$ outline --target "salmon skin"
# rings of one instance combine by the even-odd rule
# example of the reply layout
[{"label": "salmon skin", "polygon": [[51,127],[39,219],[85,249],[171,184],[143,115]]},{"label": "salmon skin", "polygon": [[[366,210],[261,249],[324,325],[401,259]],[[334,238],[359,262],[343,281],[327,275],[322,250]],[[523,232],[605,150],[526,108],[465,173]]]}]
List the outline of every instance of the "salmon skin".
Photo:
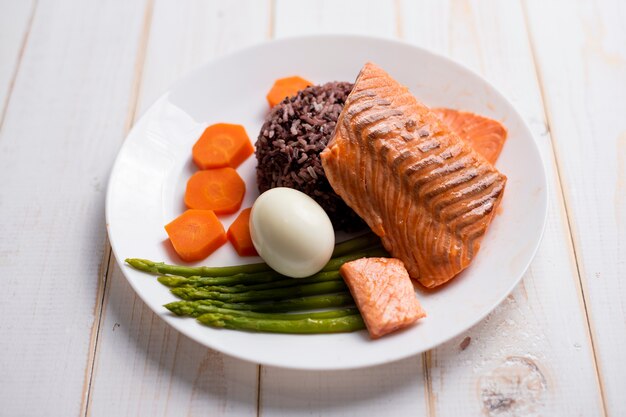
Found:
[{"label": "salmon skin", "polygon": [[476,255],[483,237],[501,200],[507,178],[440,120],[436,114],[410,94],[407,88],[401,85],[375,64],[368,63],[362,69],[339,117],[334,135],[321,155],[324,171],[334,191],[356,212],[381,239],[384,246],[394,257],[402,260],[411,278],[430,288],[443,284],[467,267]]},{"label": "salmon skin", "polygon": [[449,128],[455,132],[467,143],[471,145],[473,149],[479,153],[492,164],[495,164],[501,152],[507,137],[507,130],[500,122],[474,113],[445,108],[436,108],[432,109]]},{"label": "salmon skin", "polygon": [[345,263],[340,268],[340,273],[347,284],[361,314],[371,337],[375,339],[410,325],[426,315],[417,299],[412,283],[401,260],[390,258],[363,258]]}]

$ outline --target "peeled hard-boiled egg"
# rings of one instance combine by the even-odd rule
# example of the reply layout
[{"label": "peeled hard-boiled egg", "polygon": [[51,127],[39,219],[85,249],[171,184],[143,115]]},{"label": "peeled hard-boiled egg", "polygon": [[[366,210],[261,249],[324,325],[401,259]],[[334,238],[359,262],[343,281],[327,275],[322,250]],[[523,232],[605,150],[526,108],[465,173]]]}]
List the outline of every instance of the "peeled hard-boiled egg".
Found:
[{"label": "peeled hard-boiled egg", "polygon": [[307,277],[320,271],[331,258],[334,247],[334,232],[330,219],[320,205],[307,195],[299,191],[289,188],[280,187],[268,190],[259,196],[253,205],[250,217],[250,229],[252,241],[257,252],[271,268],[284,275],[296,278]]}]

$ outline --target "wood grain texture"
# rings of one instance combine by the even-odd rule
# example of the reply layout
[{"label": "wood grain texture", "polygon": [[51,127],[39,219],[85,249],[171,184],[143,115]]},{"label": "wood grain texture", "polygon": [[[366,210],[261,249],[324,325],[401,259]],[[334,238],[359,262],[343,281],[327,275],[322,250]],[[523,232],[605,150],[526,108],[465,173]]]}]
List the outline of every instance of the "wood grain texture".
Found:
[{"label": "wood grain texture", "polygon": [[311,1],[307,0],[276,0],[274,27],[275,38],[313,34],[347,34],[368,35],[380,37],[394,37],[397,29],[394,4],[392,0],[344,0],[340,1],[326,0]]},{"label": "wood grain texture", "polygon": [[95,309],[105,238],[104,211],[104,191],[110,165],[122,137],[144,2],[99,3],[76,1],[42,2],[38,5],[7,109],[0,139],[0,242],[0,274],[7,289],[0,296],[0,349],[3,353],[0,370],[5,380],[0,391],[1,413],[7,415],[79,415],[83,395],[83,386],[90,356],[90,338],[95,320]]},{"label": "wood grain texture", "polygon": [[305,371],[287,370],[270,367],[261,366],[261,395],[259,407],[259,416],[283,416],[287,417],[304,416],[372,416],[391,415],[396,417],[425,415],[426,411],[424,379],[422,373],[422,361],[419,355],[390,364],[348,371]]},{"label": "wood grain texture", "polygon": [[[396,363],[353,371],[311,372],[287,370],[271,367],[261,367],[259,416],[330,416],[383,415],[404,416],[423,415],[426,411],[425,391],[421,356],[416,356]],[[395,36],[397,29],[394,3],[389,1],[375,2],[363,2],[356,0],[337,2],[323,1],[315,2],[305,1],[279,0],[276,5],[275,33],[277,37],[295,36],[312,33],[344,33],[388,37]]]},{"label": "wood grain texture", "polygon": [[0,3],[0,118],[0,130],[2,126],[6,108],[14,83],[15,75],[17,74],[32,22],[36,4],[35,0],[23,1],[1,0]]},{"label": "wood grain texture", "polygon": [[[624,279],[626,272],[626,74],[626,6],[620,1],[552,2],[527,1],[526,12],[534,52],[561,175],[566,205],[570,220],[578,268],[584,292],[608,415],[617,416],[626,415],[626,402],[624,398],[626,375],[626,287]],[[557,31],[548,29],[554,22],[559,22]]]},{"label": "wood grain texture", "polygon": [[[434,10],[433,2],[403,1],[402,8],[406,39],[417,44],[441,51],[471,67],[496,85],[513,103],[529,124],[539,146],[546,168],[550,193],[550,205],[548,223],[540,249],[520,285],[487,319],[458,337],[434,350],[428,356],[429,374],[433,400],[432,415],[443,416],[469,415],[508,416],[559,416],[572,415],[595,416],[603,413],[584,309],[579,299],[580,290],[552,148],[520,3],[492,1],[437,2],[438,10]],[[426,9],[429,15],[440,17],[436,24],[416,25],[411,23],[422,19]]]},{"label": "wood grain texture", "polygon": [[[96,359],[91,386],[89,414],[93,416],[186,415],[235,415],[240,416],[257,415],[258,366],[229,357],[200,345],[170,328],[138,298],[122,274],[118,266],[112,258],[104,305],[104,311],[98,339]],[[157,0],[154,6],[138,98],[136,115],[140,114],[179,77],[212,58],[266,38],[269,24],[269,4],[248,0],[210,2],[196,1],[182,3],[171,0]]]},{"label": "wood grain texture", "polygon": [[[546,2],[535,0],[508,2],[468,0],[341,0],[221,0],[110,2],[0,0],[0,217],[0,274],[6,286],[0,297],[0,372],[4,378],[0,391],[1,415],[234,415],[239,416],[356,415],[625,416],[626,286],[621,283],[626,270],[626,77],[626,7],[619,1]],[[522,283],[486,320],[448,343],[428,353],[388,365],[352,371],[303,372],[261,367],[233,359],[193,342],[166,325],[137,298],[110,255],[104,224],[104,192],[110,166],[128,127],[173,81],[208,59],[265,39],[317,33],[347,33],[400,38],[459,59],[494,83],[512,101],[530,125],[544,158],[550,187],[550,213],[542,245]]]}]

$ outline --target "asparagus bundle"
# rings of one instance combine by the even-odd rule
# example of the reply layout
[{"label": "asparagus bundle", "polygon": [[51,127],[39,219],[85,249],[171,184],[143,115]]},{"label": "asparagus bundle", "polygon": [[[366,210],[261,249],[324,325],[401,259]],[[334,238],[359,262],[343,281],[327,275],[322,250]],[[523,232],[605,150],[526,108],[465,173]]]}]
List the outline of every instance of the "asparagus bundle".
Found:
[{"label": "asparagus bundle", "polygon": [[[338,272],[339,267],[347,262],[364,257],[379,256],[388,256],[387,252],[381,248],[379,238],[371,233],[335,245],[333,256],[321,272],[306,278],[294,279],[275,272],[266,264],[262,263],[223,267],[195,267],[172,265],[138,258],[126,259],[127,263],[134,268],[144,272],[160,275],[158,281],[169,287],[172,293],[183,300],[164,305],[175,315],[195,317],[200,323],[213,327],[241,330],[284,333],[324,333],[347,332],[363,329],[364,325],[357,308],[336,308],[354,305],[353,300]],[[332,310],[297,313],[293,311],[317,310],[335,308]]]}]

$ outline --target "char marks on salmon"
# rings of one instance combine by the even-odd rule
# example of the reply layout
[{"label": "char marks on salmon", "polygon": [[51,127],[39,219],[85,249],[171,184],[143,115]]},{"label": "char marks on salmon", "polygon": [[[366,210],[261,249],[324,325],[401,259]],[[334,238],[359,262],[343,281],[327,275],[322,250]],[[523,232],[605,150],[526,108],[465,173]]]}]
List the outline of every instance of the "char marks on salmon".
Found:
[{"label": "char marks on salmon", "polygon": [[368,63],[362,69],[339,117],[335,134],[321,155],[324,171],[335,192],[380,236],[385,247],[393,256],[403,261],[411,277],[427,287],[442,285],[468,266],[479,250],[481,241],[501,200],[507,178],[467,144],[429,108],[420,102],[403,86],[374,64]]},{"label": "char marks on salmon", "polygon": [[507,137],[507,130],[500,122],[474,113],[445,108],[436,108],[432,109],[449,128],[455,132],[476,151],[488,160],[491,164],[495,164],[501,152]]}]

